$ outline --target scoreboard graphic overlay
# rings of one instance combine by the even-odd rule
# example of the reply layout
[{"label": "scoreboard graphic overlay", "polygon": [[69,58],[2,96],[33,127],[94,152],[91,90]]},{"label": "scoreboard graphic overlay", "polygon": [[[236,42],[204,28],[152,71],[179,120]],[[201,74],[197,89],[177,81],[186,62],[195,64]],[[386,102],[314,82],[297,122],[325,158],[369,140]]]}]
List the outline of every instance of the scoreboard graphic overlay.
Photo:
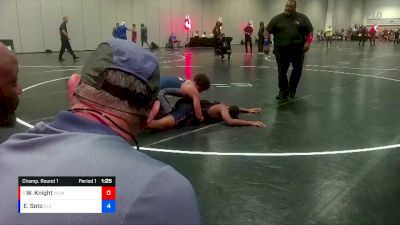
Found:
[{"label": "scoreboard graphic overlay", "polygon": [[116,182],[115,177],[18,177],[18,213],[116,213]]}]

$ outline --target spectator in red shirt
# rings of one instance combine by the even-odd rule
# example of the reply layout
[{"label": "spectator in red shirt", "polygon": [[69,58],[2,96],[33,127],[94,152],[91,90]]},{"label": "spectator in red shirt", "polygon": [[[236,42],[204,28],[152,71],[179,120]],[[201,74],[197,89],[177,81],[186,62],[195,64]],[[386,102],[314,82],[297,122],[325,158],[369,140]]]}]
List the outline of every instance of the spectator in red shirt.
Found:
[{"label": "spectator in red shirt", "polygon": [[250,53],[252,53],[252,40],[251,36],[253,33],[253,28],[251,27],[251,23],[249,22],[247,26],[244,29],[245,37],[245,41],[246,53],[248,53],[248,50],[247,43],[251,44],[250,45]]},{"label": "spectator in red shirt", "polygon": [[369,30],[369,37],[370,45],[375,45],[376,33],[377,32],[376,29],[376,25],[372,25],[370,29]]},{"label": "spectator in red shirt", "polygon": [[136,24],[132,24],[132,31],[131,29],[132,35],[132,42],[136,43],[137,41],[137,37]]}]

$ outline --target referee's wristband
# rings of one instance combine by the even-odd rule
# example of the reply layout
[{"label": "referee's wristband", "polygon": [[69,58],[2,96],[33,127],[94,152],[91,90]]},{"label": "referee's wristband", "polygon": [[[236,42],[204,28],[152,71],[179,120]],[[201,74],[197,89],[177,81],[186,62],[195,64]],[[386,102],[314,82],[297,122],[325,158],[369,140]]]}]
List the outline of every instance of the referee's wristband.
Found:
[{"label": "referee's wristband", "polygon": [[307,35],[306,40],[307,43],[311,44],[313,40],[313,35]]}]

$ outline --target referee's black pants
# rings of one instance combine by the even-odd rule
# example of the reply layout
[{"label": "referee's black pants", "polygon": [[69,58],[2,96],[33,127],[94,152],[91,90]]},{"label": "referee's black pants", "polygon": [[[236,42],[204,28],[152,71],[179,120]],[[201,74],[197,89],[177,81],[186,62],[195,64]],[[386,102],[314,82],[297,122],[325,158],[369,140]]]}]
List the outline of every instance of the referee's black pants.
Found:
[{"label": "referee's black pants", "polygon": [[263,52],[264,46],[264,35],[259,35],[258,38],[258,52]]},{"label": "referee's black pants", "polygon": [[218,54],[217,51],[219,39],[219,37],[214,36],[214,53],[217,54]]},{"label": "referee's black pants", "polygon": [[62,60],[62,57],[64,53],[65,49],[67,49],[69,53],[73,56],[73,59],[76,59],[77,57],[74,53],[71,47],[70,43],[68,39],[61,39],[61,46],[59,54],[59,60]]},{"label": "referee's black pants", "polygon": [[245,45],[246,53],[248,53],[248,42],[250,47],[250,51],[252,54],[252,40],[251,36],[247,35],[245,35]]},{"label": "referee's black pants", "polygon": [[[280,90],[280,96],[288,97],[289,93],[294,94],[296,93],[297,87],[301,77],[302,73],[304,58],[304,44],[293,44],[286,46],[275,46],[273,51],[275,55],[277,61],[278,69],[278,86]],[[287,71],[291,63],[293,67],[289,81],[287,77]]]}]

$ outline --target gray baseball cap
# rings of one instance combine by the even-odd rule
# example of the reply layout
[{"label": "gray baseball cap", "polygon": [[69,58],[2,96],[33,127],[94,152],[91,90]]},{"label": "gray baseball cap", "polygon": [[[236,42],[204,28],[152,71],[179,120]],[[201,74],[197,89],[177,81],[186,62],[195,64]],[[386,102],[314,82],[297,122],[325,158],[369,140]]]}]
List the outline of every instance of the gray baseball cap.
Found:
[{"label": "gray baseball cap", "polygon": [[[122,71],[143,81],[150,88],[153,93],[153,99],[155,99],[159,90],[160,77],[159,66],[159,60],[151,53],[145,50],[131,41],[119,39],[112,39],[98,45],[98,46],[91,55],[82,70],[81,79],[86,83],[98,89],[104,89],[105,82],[105,75],[104,71],[108,69],[114,69]],[[123,99],[127,99],[126,91],[116,93],[124,93]]]}]

